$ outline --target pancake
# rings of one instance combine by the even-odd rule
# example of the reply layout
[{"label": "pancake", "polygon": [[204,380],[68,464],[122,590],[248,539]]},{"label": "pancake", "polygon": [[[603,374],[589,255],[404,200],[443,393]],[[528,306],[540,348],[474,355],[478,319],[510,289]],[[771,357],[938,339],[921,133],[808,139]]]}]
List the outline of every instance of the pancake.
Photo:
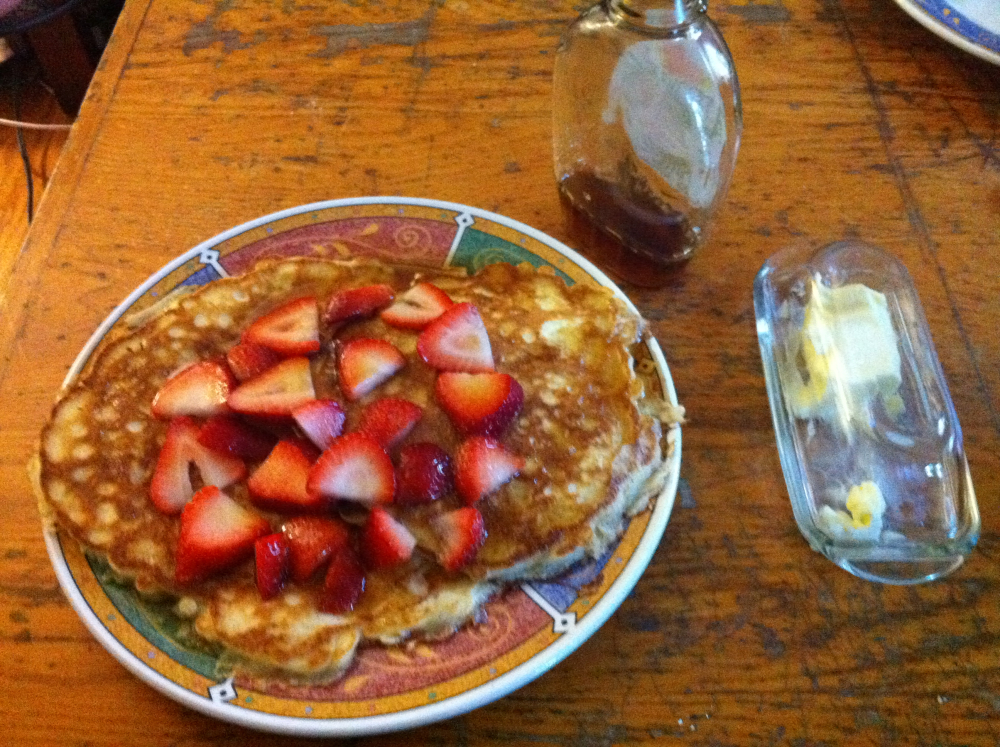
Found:
[{"label": "pancake", "polygon": [[[636,372],[631,352],[645,333],[643,321],[606,289],[567,285],[552,273],[497,263],[468,278],[463,271],[391,266],[375,262],[294,259],[261,263],[249,273],[176,295],[130,319],[131,330],[106,339],[81,376],[62,393],[42,434],[35,474],[43,516],[107,562],[142,592],[175,596],[177,615],[189,619],[197,637],[221,646],[220,666],[269,673],[297,682],[334,679],[348,667],[358,646],[367,641],[394,644],[413,636],[440,638],[473,618],[485,601],[513,582],[554,577],[584,557],[597,557],[619,538],[630,517],[661,491],[668,475],[666,427],[679,422],[680,410],[646,393],[650,382]],[[400,293],[419,279],[437,285],[455,301],[475,304],[487,328],[497,369],[513,375],[525,390],[522,412],[503,437],[506,448],[526,459],[520,475],[478,503],[488,535],[474,560],[460,572],[448,573],[434,559],[439,547],[434,517],[463,505],[455,494],[421,507],[387,507],[417,538],[417,551],[404,566],[367,572],[367,588],[352,612],[336,615],[320,612],[315,589],[293,585],[272,600],[262,600],[255,584],[253,561],[190,588],[174,581],[179,519],[156,511],[149,498],[151,477],[168,425],[151,414],[151,402],[163,383],[185,365],[222,356],[255,319],[293,299],[315,294],[322,306],[335,291],[385,282]],[[354,338],[374,337],[392,342],[409,361],[403,370],[373,392],[347,406],[346,433],[357,427],[361,407],[379,397],[400,396],[422,406],[425,414],[403,443],[432,441],[452,455],[462,439],[434,397],[435,370],[418,360],[416,333],[386,325],[377,317],[334,330],[321,324],[321,351],[310,360],[317,397],[342,401],[332,349]],[[245,481],[224,491],[241,504],[250,505]],[[283,517],[265,513],[276,532]]]}]

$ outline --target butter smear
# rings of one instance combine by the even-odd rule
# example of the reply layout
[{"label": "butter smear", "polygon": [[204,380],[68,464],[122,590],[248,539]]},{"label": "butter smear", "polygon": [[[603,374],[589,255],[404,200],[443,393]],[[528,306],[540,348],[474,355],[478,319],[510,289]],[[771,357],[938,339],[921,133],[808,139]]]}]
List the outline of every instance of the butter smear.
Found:
[{"label": "butter smear", "polygon": [[847,431],[851,420],[867,415],[869,406],[879,396],[891,416],[898,415],[902,402],[897,393],[902,381],[900,354],[885,295],[859,283],[830,288],[813,281],[799,340],[783,371],[789,407],[795,417],[802,419],[818,418],[833,423],[840,421]]},{"label": "butter smear", "polygon": [[886,502],[879,487],[873,481],[866,481],[852,487],[848,493],[846,501],[846,511],[836,509],[825,505],[820,509],[818,525],[828,535],[835,539],[846,539],[878,541],[882,531],[883,519],[886,509]]}]

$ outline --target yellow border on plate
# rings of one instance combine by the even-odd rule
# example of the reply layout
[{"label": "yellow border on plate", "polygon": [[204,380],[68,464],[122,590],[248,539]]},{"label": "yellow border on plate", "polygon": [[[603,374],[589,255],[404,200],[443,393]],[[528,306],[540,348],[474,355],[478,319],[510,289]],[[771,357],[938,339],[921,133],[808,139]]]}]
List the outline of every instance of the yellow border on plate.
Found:
[{"label": "yellow border on plate", "polygon": [[128,622],[100,584],[79,544],[70,540],[61,543],[66,562],[81,593],[93,611],[112,635],[122,643],[129,651],[146,665],[168,679],[200,695],[206,695],[209,686],[216,684],[216,680],[209,679],[176,661],[156,647]]},{"label": "yellow border on plate", "polygon": [[[530,638],[498,658],[461,675],[429,687],[376,699],[331,702],[277,697],[242,688],[232,705],[272,715],[320,719],[357,718],[402,712],[462,694],[501,676],[525,663],[566,634],[555,632],[547,625]],[[127,621],[101,586],[81,549],[74,543],[64,543],[63,549],[65,560],[82,595],[109,632],[133,655],[162,676],[197,695],[207,697],[208,688],[216,683],[174,660],[158,649]],[[464,211],[445,207],[380,203],[335,206],[306,211],[251,228],[211,246],[223,257],[255,242],[295,229],[340,219],[364,217],[411,217],[453,223]],[[601,570],[599,580],[590,588],[583,589],[567,611],[576,614],[578,624],[616,581],[644,535],[651,517],[651,511],[645,511],[631,520],[616,550]],[[602,285],[574,261],[531,236],[477,214],[471,228],[518,246],[560,269],[576,282],[597,286]],[[146,291],[128,310],[133,313],[153,305],[183,281],[206,266],[196,256],[175,269]],[[112,335],[122,322],[120,318],[107,332]]]},{"label": "yellow border on plate", "polygon": [[[395,713],[446,699],[470,690],[502,675],[527,661],[553,643],[563,634],[554,632],[549,624],[523,643],[499,657],[475,669],[432,686],[377,699],[330,702],[280,698],[249,690],[241,690],[240,707],[286,716],[309,716],[315,718],[346,718]],[[600,580],[594,587],[579,595],[567,611],[576,613],[578,624],[617,579],[644,534],[650,518],[650,511],[645,511],[631,521],[618,547],[602,570]],[[247,703],[246,695],[252,699]]]},{"label": "yellow border on plate", "polygon": [[[499,677],[530,659],[553,643],[562,635],[547,625],[529,639],[500,657],[466,673],[432,686],[376,699],[337,702],[277,697],[241,687],[234,705],[275,715],[318,718],[352,718],[400,712],[455,696]],[[209,687],[217,683],[172,659],[141,635],[119,611],[98,581],[80,547],[74,542],[63,543],[64,556],[77,585],[88,604],[112,635],[135,656],[164,677],[198,695],[206,695]],[[576,614],[578,624],[617,579],[645,532],[652,512],[646,510],[631,521],[618,546],[603,568],[598,583],[582,591],[567,610]]]}]

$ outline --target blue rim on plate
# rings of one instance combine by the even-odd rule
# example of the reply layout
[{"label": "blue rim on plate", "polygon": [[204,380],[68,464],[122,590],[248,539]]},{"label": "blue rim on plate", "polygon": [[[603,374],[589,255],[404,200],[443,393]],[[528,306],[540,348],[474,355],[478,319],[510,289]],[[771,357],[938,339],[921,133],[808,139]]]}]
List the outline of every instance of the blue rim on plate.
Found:
[{"label": "blue rim on plate", "polygon": [[[489,661],[433,686],[387,697],[376,697],[365,703],[394,702],[379,709],[369,704],[372,715],[359,715],[354,703],[347,703],[349,717],[322,717],[327,704],[245,690],[238,693],[232,679],[218,681],[206,672],[205,657],[179,651],[145,615],[132,590],[116,588],[101,571],[101,562],[90,561],[73,543],[63,544],[57,532],[46,530],[46,545],[59,581],[79,616],[99,642],[133,674],[169,697],[211,717],[261,730],[305,736],[358,736],[407,729],[450,718],[495,701],[540,676],[571,653],[603,625],[636,584],[655,552],[669,519],[677,489],[681,456],[680,427],[670,430],[669,478],[650,510],[633,517],[617,548],[559,583],[523,585],[515,594],[545,621],[544,629]],[[308,232],[338,223],[364,226],[364,220],[382,220],[384,226],[404,215],[417,224],[449,226],[443,251],[439,231],[437,260],[474,268],[493,261],[527,261],[537,265],[546,264],[568,279],[605,285],[633,311],[638,312],[623,292],[585,258],[543,233],[503,216],[458,204],[431,200],[371,197],[315,203],[272,214],[231,229],[199,245],[174,260],[138,288],[99,326],[69,371],[66,385],[79,375],[103,339],[127,313],[157,301],[161,294],[183,284],[210,282],[226,273],[226,258],[236,263],[240,251],[272,245],[276,236],[313,236]],[[644,347],[658,376],[663,396],[674,405],[678,404],[667,364],[658,343],[650,337]],[[413,246],[413,234],[405,234],[399,246]],[[598,588],[582,593],[581,586],[593,582]],[[371,234],[373,223],[358,235]],[[339,252],[345,245],[333,240]]]},{"label": "blue rim on plate", "polygon": [[978,57],[1000,66],[1000,9],[990,7],[989,3],[996,0],[894,0],[910,16],[933,33],[952,44]]}]

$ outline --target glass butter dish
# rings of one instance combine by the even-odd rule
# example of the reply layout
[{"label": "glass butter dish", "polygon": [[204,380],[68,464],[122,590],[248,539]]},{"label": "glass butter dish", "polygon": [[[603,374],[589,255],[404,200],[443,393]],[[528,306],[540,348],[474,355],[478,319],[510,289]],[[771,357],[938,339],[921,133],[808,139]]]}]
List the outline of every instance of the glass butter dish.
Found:
[{"label": "glass butter dish", "polygon": [[754,298],[758,334],[780,457],[797,523],[812,548],[852,573],[870,580],[895,584],[919,583],[940,577],[956,569],[976,544],[981,526],[959,424],[916,291],[904,266],[878,248],[849,240],[817,250],[789,249],[770,257],[755,279]]}]

